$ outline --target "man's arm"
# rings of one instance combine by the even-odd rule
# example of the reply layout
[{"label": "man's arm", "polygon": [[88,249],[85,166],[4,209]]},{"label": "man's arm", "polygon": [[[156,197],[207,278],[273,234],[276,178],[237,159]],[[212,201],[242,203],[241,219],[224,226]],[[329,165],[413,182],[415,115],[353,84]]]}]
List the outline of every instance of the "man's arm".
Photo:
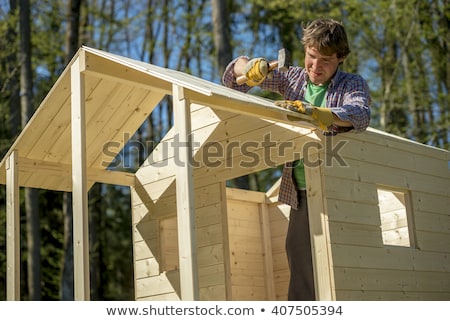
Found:
[{"label": "man's arm", "polygon": [[353,124],[349,121],[341,120],[337,115],[333,113],[333,125],[339,126],[342,127],[353,127]]}]

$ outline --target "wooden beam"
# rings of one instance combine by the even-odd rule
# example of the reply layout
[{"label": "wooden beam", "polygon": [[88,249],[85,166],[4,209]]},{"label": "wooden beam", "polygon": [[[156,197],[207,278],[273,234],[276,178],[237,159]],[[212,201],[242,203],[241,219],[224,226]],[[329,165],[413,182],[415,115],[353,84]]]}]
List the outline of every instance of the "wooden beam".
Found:
[{"label": "wooden beam", "polygon": [[[308,206],[310,231],[315,289],[316,300],[323,301],[335,300],[333,272],[330,244],[330,239],[328,227],[328,216],[324,202],[323,177],[322,169],[323,165],[312,167],[305,167],[305,176],[308,183],[307,200]],[[323,154],[317,154],[317,156],[309,156],[313,159],[317,159],[317,157],[321,157],[323,162]]]},{"label": "wooden beam", "polygon": [[123,62],[112,61],[110,56],[107,58],[99,56],[91,51],[81,51],[86,55],[87,63],[83,72],[89,75],[92,75],[101,78],[109,79],[123,83],[127,83],[133,86],[160,92],[164,94],[171,94],[171,84],[167,81],[155,77],[150,75],[146,72],[141,70],[136,70],[136,66],[132,67],[123,64]]},{"label": "wooden beam", "polygon": [[6,166],[6,200],[7,204],[6,209],[7,251],[7,300],[9,301],[20,300],[20,212],[18,174],[18,150],[13,150],[7,159]]},{"label": "wooden beam", "polygon": [[[37,160],[20,157],[18,162],[22,165],[19,168],[19,173],[27,174],[28,173],[38,173],[44,176],[60,176],[62,177],[71,176],[72,166],[69,164],[64,164],[40,160]],[[87,168],[87,178],[88,182],[96,182],[114,185],[127,186],[134,186],[135,181],[135,177],[134,173],[114,171],[98,168]],[[26,183],[23,187],[36,187],[34,186],[26,186]]]},{"label": "wooden beam", "polygon": [[86,135],[85,112],[85,77],[81,72],[84,68],[85,59],[83,51],[73,63],[71,67],[71,108],[72,152],[72,184],[73,206],[74,268],[74,278],[75,300],[79,300],[86,301],[90,299],[89,247],[88,210],[88,193],[87,182],[86,159]]},{"label": "wooden beam", "polygon": [[175,134],[179,138],[174,142],[175,156],[178,163],[176,165],[176,187],[177,217],[179,252],[180,276],[181,300],[199,300],[198,270],[197,263],[196,246],[195,227],[194,192],[192,161],[191,121],[190,116],[190,105],[184,95],[184,88],[173,84],[173,101]]},{"label": "wooden beam", "polygon": [[272,243],[270,229],[270,222],[268,206],[265,202],[259,204],[259,209],[261,225],[262,247],[263,245],[264,260],[265,278],[266,286],[267,300],[274,301],[276,300],[275,285],[273,264],[272,247]]}]

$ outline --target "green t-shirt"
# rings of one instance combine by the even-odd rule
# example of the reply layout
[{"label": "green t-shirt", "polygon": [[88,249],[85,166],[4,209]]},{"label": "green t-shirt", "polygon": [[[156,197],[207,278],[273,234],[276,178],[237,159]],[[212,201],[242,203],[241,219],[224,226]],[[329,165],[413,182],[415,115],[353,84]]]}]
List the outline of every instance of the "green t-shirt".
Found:
[{"label": "green t-shirt", "polygon": [[[305,95],[305,101],[315,106],[322,107],[326,107],[326,101],[325,97],[329,82],[323,85],[316,85],[308,81],[307,87]],[[304,167],[304,161],[305,160],[301,159],[294,162],[293,175],[298,188],[302,190],[306,189],[306,183]]]}]

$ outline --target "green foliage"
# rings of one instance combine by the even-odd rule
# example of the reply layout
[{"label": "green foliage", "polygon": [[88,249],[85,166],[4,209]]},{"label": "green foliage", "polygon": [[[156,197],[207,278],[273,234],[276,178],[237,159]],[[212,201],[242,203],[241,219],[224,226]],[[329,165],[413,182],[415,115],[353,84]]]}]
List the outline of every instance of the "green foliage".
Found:
[{"label": "green foliage", "polygon": [[42,300],[59,300],[59,289],[61,282],[61,270],[64,251],[64,229],[63,231],[64,223],[62,209],[62,197],[61,192],[39,190],[39,209],[41,225],[41,254],[42,277]]}]

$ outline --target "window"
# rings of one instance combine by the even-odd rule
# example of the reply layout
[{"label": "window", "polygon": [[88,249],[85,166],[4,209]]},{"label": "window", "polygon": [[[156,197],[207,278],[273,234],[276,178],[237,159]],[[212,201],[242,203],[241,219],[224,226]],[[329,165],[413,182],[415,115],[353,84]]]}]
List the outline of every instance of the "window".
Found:
[{"label": "window", "polygon": [[378,204],[380,213],[383,244],[388,245],[411,247],[415,247],[413,223],[411,210],[409,193],[382,187],[377,189],[378,195]]}]

